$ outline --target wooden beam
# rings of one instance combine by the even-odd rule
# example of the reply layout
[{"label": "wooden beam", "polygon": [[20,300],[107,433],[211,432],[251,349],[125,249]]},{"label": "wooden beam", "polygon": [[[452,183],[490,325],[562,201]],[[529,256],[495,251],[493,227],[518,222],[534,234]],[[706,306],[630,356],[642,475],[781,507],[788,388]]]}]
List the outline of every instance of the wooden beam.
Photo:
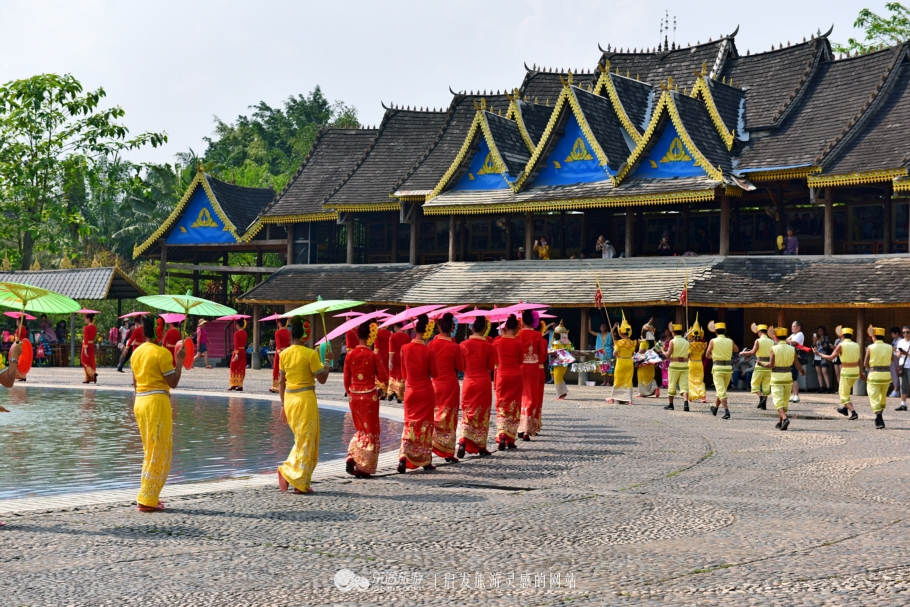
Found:
[{"label": "wooden beam", "polygon": [[[168,263],[165,267],[169,270],[181,270],[205,272],[211,272],[235,274],[272,274],[280,268],[253,267],[247,266],[189,265],[174,263]],[[187,274],[180,277],[192,278],[192,274]],[[177,274],[172,275],[177,276]]]},{"label": "wooden beam", "polygon": [[833,198],[833,188],[824,188],[824,256],[833,256],[834,252],[834,221]]},{"label": "wooden beam", "polygon": [[354,264],[354,219],[352,214],[347,214],[347,219],[345,223],[346,229],[346,264],[350,265]]},{"label": "wooden beam", "polygon": [[287,232],[286,251],[286,265],[290,265],[294,264],[294,224],[288,224],[286,227]]}]

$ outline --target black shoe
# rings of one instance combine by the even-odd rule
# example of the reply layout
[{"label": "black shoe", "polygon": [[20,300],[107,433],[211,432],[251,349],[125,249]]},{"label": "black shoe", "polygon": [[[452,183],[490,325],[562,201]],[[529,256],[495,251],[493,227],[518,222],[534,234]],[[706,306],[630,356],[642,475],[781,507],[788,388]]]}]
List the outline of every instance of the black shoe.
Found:
[{"label": "black shoe", "polygon": [[507,446],[508,449],[514,450],[518,449],[517,445],[513,443],[508,443]]},{"label": "black shoe", "polygon": [[525,432],[519,432],[517,436],[519,437],[517,438],[524,438],[525,434]]},{"label": "black shoe", "polygon": [[857,420],[858,419],[858,415],[854,410],[851,415],[848,419],[851,421]]},{"label": "black shoe", "polygon": [[767,410],[767,398],[765,397],[761,397],[758,404],[757,409],[763,410]]},{"label": "black shoe", "polygon": [[124,372],[122,368],[117,368],[117,372],[121,373],[125,373]]},{"label": "black shoe", "polygon": [[786,431],[790,424],[790,419],[791,418],[787,417],[782,420],[780,430],[782,431]]},{"label": "black shoe", "polygon": [[445,461],[449,463],[459,463],[460,460],[456,457],[448,457],[450,458],[445,458]]},{"label": "black shoe", "polygon": [[721,419],[728,420],[726,419],[730,419],[731,416],[730,415],[729,409],[725,409],[725,412]]},{"label": "black shoe", "polygon": [[506,442],[505,440],[501,440],[498,444],[498,450],[501,451],[505,451],[506,449]]},{"label": "black shoe", "polygon": [[849,410],[845,407],[840,407],[835,409],[837,412],[844,416],[849,416]]},{"label": "black shoe", "polygon": [[429,465],[423,466],[423,470],[426,471],[432,471],[436,470],[436,466],[431,464]]},{"label": "black shoe", "polygon": [[716,416],[718,411],[718,407],[714,406],[711,406],[710,409],[712,415],[715,416]]},{"label": "black shoe", "polygon": [[882,413],[878,413],[877,415],[876,413],[875,424],[875,428],[878,429],[883,429],[885,428],[885,424],[882,417]]},{"label": "black shoe", "polygon": [[355,463],[353,459],[348,459],[346,462],[346,473],[350,475],[354,475],[355,473]]},{"label": "black shoe", "polygon": [[674,405],[671,403],[664,407],[665,410],[674,410]]},{"label": "black shoe", "polygon": [[775,428],[779,430],[781,429],[781,423],[780,421],[776,423]]},{"label": "black shoe", "polygon": [[478,453],[479,457],[487,457],[492,455],[492,453],[486,449],[480,449]]},{"label": "black shoe", "polygon": [[401,459],[398,464],[397,471],[400,474],[405,474],[407,469],[406,463],[406,459]]},{"label": "black shoe", "polygon": [[466,448],[464,444],[460,444],[457,451],[456,456],[460,459],[465,457],[466,453]]},{"label": "black shoe", "polygon": [[907,411],[908,409],[906,405],[901,405],[897,407],[894,409],[897,411]]},{"label": "black shoe", "polygon": [[689,405],[688,401],[685,401],[683,411],[685,412],[689,412]]}]

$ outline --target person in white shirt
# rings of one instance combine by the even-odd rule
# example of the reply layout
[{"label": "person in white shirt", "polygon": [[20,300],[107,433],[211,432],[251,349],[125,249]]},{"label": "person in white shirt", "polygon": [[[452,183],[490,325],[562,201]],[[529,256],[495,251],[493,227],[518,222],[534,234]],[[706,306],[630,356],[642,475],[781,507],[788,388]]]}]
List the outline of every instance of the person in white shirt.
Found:
[{"label": "person in white shirt", "polygon": [[616,258],[616,251],[608,239],[606,239],[604,235],[600,235],[595,246],[595,250],[601,253],[602,258]]},{"label": "person in white shirt", "polygon": [[[791,335],[785,342],[794,347],[804,345],[804,335],[801,330],[801,324],[797,321],[793,321],[791,328]],[[794,364],[790,371],[794,380],[792,384],[790,402],[800,402],[799,395],[798,373]],[[797,348],[796,357],[800,358],[800,352]]]},{"label": "person in white shirt", "polygon": [[902,339],[900,339],[895,347],[894,355],[897,358],[898,370],[900,374],[900,389],[901,405],[895,410],[902,411],[906,411],[908,394],[910,394],[910,325],[906,325],[902,327]]}]

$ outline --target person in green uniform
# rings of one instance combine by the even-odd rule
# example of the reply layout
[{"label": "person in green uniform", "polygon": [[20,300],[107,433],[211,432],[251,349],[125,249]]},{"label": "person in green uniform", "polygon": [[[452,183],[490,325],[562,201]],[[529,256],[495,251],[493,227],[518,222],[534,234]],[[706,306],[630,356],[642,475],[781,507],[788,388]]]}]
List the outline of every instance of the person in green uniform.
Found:
[{"label": "person in green uniform", "polygon": [[689,342],[683,335],[683,328],[681,324],[672,324],[671,327],[674,337],[662,352],[670,361],[668,384],[668,390],[669,404],[663,408],[667,410],[674,410],[674,396],[679,392],[684,399],[684,411],[689,411],[688,392],[688,374]]},{"label": "person in green uniform", "polygon": [[755,327],[758,336],[752,348],[741,353],[747,358],[753,356],[758,360],[753,372],[751,386],[751,392],[759,397],[758,409],[766,410],[767,400],[771,393],[771,371],[769,367],[759,366],[763,362],[769,362],[772,347],[774,343],[768,336],[768,325],[760,324]]},{"label": "person in green uniform", "polygon": [[772,346],[769,362],[759,361],[758,366],[769,368],[771,372],[771,396],[779,418],[776,428],[782,431],[786,431],[790,424],[790,419],[787,414],[793,379],[791,372],[791,366],[795,366],[797,370],[801,375],[805,376],[805,371],[796,356],[796,351],[794,347],[786,343],[787,329],[783,327],[778,327],[774,330],[776,345]]},{"label": "person in green uniform", "polygon": [[706,356],[713,361],[712,370],[713,381],[716,393],[716,400],[714,405],[710,407],[712,415],[716,416],[720,405],[725,410],[722,419],[730,419],[727,390],[731,380],[733,369],[733,355],[739,352],[739,348],[731,339],[726,336],[726,326],[724,322],[713,323],[713,330],[717,336],[710,341],[707,348]]},{"label": "person in green uniform", "polygon": [[860,377],[860,365],[861,349],[858,343],[852,340],[854,333],[853,329],[846,327],[841,329],[838,335],[842,340],[834,349],[831,354],[815,351],[820,356],[827,361],[832,361],[840,357],[842,370],[840,374],[839,391],[842,406],[835,409],[844,416],[849,416],[850,421],[858,419],[858,415],[853,407],[851,394],[853,386]]},{"label": "person in green uniform", "polygon": [[888,388],[891,382],[890,367],[893,357],[893,347],[884,341],[885,329],[880,327],[873,327],[874,342],[867,347],[863,366],[868,371],[868,376],[865,380],[871,407],[875,417],[875,428],[884,430],[885,426],[882,415],[885,408],[888,392]]}]

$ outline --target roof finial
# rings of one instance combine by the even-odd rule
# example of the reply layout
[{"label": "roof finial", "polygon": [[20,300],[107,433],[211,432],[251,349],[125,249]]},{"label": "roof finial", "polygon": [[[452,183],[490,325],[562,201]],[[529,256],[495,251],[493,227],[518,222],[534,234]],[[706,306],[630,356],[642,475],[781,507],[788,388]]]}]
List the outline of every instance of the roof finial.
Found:
[{"label": "roof finial", "polygon": [[204,171],[204,166],[202,162],[200,160],[197,164],[197,173],[203,173]]}]

